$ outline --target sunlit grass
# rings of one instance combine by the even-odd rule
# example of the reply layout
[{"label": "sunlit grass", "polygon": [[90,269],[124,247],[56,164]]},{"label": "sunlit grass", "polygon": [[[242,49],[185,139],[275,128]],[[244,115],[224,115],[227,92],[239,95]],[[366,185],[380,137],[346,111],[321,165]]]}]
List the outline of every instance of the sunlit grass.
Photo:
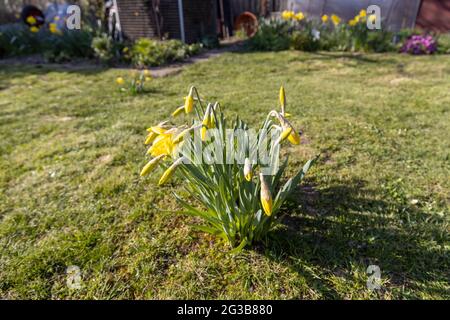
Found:
[{"label": "sunlit grass", "polygon": [[[191,65],[175,76],[153,79],[145,93],[133,96],[119,91],[114,79],[130,71],[99,69],[76,69],[23,66],[1,66],[0,73],[0,297],[5,298],[205,298],[448,298],[449,243],[450,137],[450,59],[446,56],[413,57],[402,55],[374,55],[306,54],[295,52],[274,53],[230,53],[207,62]],[[212,100],[219,99],[230,118],[237,114],[255,126],[276,103],[280,84],[286,87],[289,112],[295,127],[303,130],[302,146],[292,148],[290,171],[294,172],[308,159],[320,152],[321,158],[285,209],[284,227],[273,232],[271,240],[237,256],[229,256],[227,246],[216,239],[188,228],[199,221],[170,212],[180,209],[170,191],[181,191],[177,179],[161,188],[156,187],[158,175],[139,179],[139,171],[145,163],[143,139],[147,127],[166,118],[182,101],[190,85],[195,85]],[[381,292],[371,292],[366,289],[366,268],[371,264],[380,265],[383,283]],[[67,289],[65,270],[72,264],[82,269],[83,289],[76,291]]]}]

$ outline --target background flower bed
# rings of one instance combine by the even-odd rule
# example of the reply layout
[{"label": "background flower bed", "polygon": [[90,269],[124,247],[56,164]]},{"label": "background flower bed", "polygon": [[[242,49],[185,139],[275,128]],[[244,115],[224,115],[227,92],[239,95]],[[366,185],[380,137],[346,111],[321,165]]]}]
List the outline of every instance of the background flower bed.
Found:
[{"label": "background flower bed", "polygon": [[96,59],[105,64],[118,64],[122,63],[131,64],[137,67],[157,66],[186,59],[201,52],[203,45],[199,44],[187,45],[178,40],[171,40],[161,41],[144,38],[140,39],[135,42],[121,42],[115,41],[109,36],[94,28],[86,27],[81,30],[77,30],[54,32],[50,25],[46,25],[34,32],[23,24],[12,24],[0,27],[0,58],[34,54],[41,54],[50,62],[64,62],[76,59]]},{"label": "background flower bed", "polygon": [[325,15],[320,19],[311,19],[301,12],[284,11],[280,18],[262,19],[259,24],[259,29],[255,36],[249,40],[250,48],[254,50],[271,51],[286,50],[290,48],[303,51],[316,51],[321,50],[332,51],[387,52],[398,52],[413,53],[413,50],[403,50],[413,38],[428,38],[428,42],[434,42],[434,50],[414,50],[415,54],[432,53],[450,53],[449,35],[445,34],[437,36],[427,35],[421,35],[422,31],[406,29],[396,33],[388,31],[383,24],[381,30],[369,30],[366,24],[367,19],[375,19],[374,16],[368,16],[362,9],[359,14],[349,21],[344,21],[336,15]]}]

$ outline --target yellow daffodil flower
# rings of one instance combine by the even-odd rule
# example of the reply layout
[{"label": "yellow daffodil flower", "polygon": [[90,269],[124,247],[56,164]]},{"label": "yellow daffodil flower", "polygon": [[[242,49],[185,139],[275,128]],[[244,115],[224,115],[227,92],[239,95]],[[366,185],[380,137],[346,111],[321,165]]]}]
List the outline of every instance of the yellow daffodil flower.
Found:
[{"label": "yellow daffodil flower", "polygon": [[185,109],[185,106],[184,105],[179,107],[172,113],[173,118],[174,117],[175,117],[182,113]]},{"label": "yellow daffodil flower", "polygon": [[361,11],[360,9],[359,16],[363,18],[366,17],[367,13],[366,14],[366,10],[362,9]]},{"label": "yellow daffodil flower", "polygon": [[329,19],[328,15],[323,15],[321,19],[323,23],[327,23]]},{"label": "yellow daffodil flower", "polygon": [[305,18],[305,14],[304,16],[303,12],[300,12],[298,13],[294,16],[295,20],[300,21],[304,19]]},{"label": "yellow daffodil flower", "polygon": [[164,156],[165,155],[161,155],[155,158],[154,158],[147,163],[143,168],[140,173],[140,176],[145,176],[149,174],[157,165],[159,162]]},{"label": "yellow daffodil flower", "polygon": [[348,23],[350,26],[354,26],[359,22],[355,19],[352,19],[351,20],[350,19]]},{"label": "yellow daffodil flower", "polygon": [[168,131],[159,135],[154,141],[152,145],[149,149],[147,153],[154,157],[156,157],[160,155],[172,155],[174,150],[175,145],[173,141],[174,132],[166,133],[172,130]]},{"label": "yellow daffodil flower", "polygon": [[36,33],[39,31],[39,28],[35,26],[31,26],[30,29],[31,32]]},{"label": "yellow daffodil flower", "polygon": [[264,211],[267,216],[271,216],[273,207],[272,196],[268,185],[263,174],[261,172],[260,175],[260,179],[261,185],[260,198],[262,206]]}]

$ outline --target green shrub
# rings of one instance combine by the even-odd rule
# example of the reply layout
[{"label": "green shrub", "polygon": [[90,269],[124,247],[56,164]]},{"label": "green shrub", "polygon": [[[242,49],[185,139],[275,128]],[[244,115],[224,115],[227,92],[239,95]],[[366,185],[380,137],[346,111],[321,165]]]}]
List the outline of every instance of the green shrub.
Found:
[{"label": "green shrub", "polygon": [[44,26],[36,33],[31,32],[25,25],[19,24],[15,24],[2,27],[0,33],[0,56],[16,56],[29,54],[42,53],[47,60],[54,62],[60,62],[70,60],[74,58],[89,58],[93,56],[93,50],[91,49],[92,31],[88,30],[74,30],[57,33],[50,32],[48,28]]},{"label": "green shrub", "polygon": [[260,21],[258,30],[255,35],[251,38],[249,43],[251,49],[255,50],[268,51],[276,51],[285,50],[289,48],[291,43],[291,38],[289,30],[289,23],[275,19],[268,19],[266,20],[262,20]]},{"label": "green shrub", "polygon": [[204,48],[211,49],[218,48],[220,47],[220,43],[218,37],[216,36],[205,36],[201,38],[200,42]]},{"label": "green shrub", "polygon": [[124,43],[115,41],[108,34],[102,33],[92,39],[92,43],[91,46],[93,50],[95,55],[102,63],[109,64],[123,60],[127,60],[128,56],[124,49],[126,48]]},{"label": "green shrub", "polygon": [[31,54],[39,52],[41,48],[40,41],[39,42],[40,36],[38,33],[32,33],[25,25],[21,24],[11,24],[9,25],[1,26],[0,31],[0,57],[15,56],[27,54]]},{"label": "green shrub", "polygon": [[131,50],[131,59],[134,64],[139,67],[157,66],[168,63],[183,60],[191,56],[196,54],[201,50],[202,46],[198,44],[187,45],[178,40],[173,40],[159,41],[146,38],[141,38],[135,42]]},{"label": "green shrub", "polygon": [[52,62],[60,62],[69,61],[78,58],[91,58],[94,56],[94,52],[91,46],[93,35],[92,30],[71,30],[69,31],[65,31],[60,34],[53,34],[47,31],[43,32],[42,43],[42,51],[46,59]]}]

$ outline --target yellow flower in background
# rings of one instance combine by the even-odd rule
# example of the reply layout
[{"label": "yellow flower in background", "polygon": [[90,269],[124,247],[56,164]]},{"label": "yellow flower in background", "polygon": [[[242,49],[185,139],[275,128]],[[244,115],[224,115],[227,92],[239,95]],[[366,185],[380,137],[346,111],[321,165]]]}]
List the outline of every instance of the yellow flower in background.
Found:
[{"label": "yellow flower in background", "polygon": [[39,31],[39,28],[35,26],[31,26],[33,27],[30,27],[30,31],[34,33],[35,33]]},{"label": "yellow flower in background", "polygon": [[295,20],[300,21],[304,19],[305,18],[305,14],[304,16],[303,12],[300,12],[298,13],[294,16]]},{"label": "yellow flower in background", "polygon": [[155,158],[154,158],[147,163],[144,167],[140,173],[140,176],[145,176],[153,170],[164,156],[165,155],[161,155]]},{"label": "yellow flower in background", "polygon": [[367,13],[366,14],[366,10],[362,9],[361,11],[360,9],[359,16],[362,17],[366,17]]},{"label": "yellow flower in background", "polygon": [[160,135],[155,139],[155,140],[152,145],[149,149],[147,153],[154,157],[156,157],[162,155],[166,155],[170,156],[173,153],[175,145],[173,142],[173,133],[165,133]]},{"label": "yellow flower in background", "polygon": [[323,15],[321,19],[323,23],[324,23],[328,22],[329,18],[328,15]]},{"label": "yellow flower in background", "polygon": [[52,19],[55,21],[59,21],[60,19],[60,17],[58,16],[56,16]]},{"label": "yellow flower in background", "polygon": [[260,174],[260,179],[261,185],[260,198],[262,206],[264,211],[267,216],[271,216],[272,212],[273,205],[271,193],[268,185],[263,174],[261,172]]},{"label": "yellow flower in background", "polygon": [[143,72],[145,76],[151,76],[151,74],[149,70],[145,69]]},{"label": "yellow flower in background", "polygon": [[145,77],[145,81],[151,81],[152,78],[150,77]]},{"label": "yellow flower in background", "polygon": [[32,25],[36,24],[37,21],[35,17],[31,16],[28,16],[26,19],[26,21],[27,23]]},{"label": "yellow flower in background", "polygon": [[338,16],[334,14],[331,17],[331,19],[334,25],[336,26],[341,22],[341,18]]},{"label": "yellow flower in background", "polygon": [[352,19],[351,20],[350,19],[348,23],[350,26],[354,26],[359,22],[355,19]]},{"label": "yellow flower in background", "polygon": [[125,81],[124,80],[122,77],[118,77],[116,78],[116,82],[119,86],[120,85],[124,84]]},{"label": "yellow flower in background", "polygon": [[50,32],[56,34],[54,33],[58,33],[58,29],[56,23],[51,23],[50,22],[49,27]]},{"label": "yellow flower in background", "polygon": [[369,16],[368,19],[371,23],[375,23],[376,21],[377,16],[374,14],[373,14]]},{"label": "yellow flower in background", "polygon": [[294,18],[295,14],[294,11],[290,11],[287,10],[283,11],[281,15],[284,20],[289,20],[293,18]]}]

